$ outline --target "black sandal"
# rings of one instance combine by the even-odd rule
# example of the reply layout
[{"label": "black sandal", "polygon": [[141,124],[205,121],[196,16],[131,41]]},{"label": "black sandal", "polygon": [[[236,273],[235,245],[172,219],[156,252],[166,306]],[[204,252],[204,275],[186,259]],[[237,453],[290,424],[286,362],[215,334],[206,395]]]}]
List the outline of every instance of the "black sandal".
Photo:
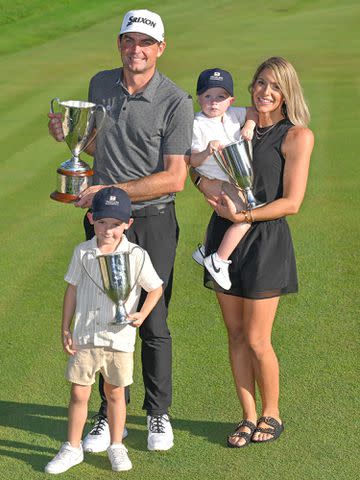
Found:
[{"label": "black sandal", "polygon": [[[256,425],[252,422],[248,420],[244,419],[236,426],[234,433],[228,436],[227,439],[227,446],[231,448],[242,448],[246,446],[251,442],[252,436],[253,434],[256,429]],[[229,440],[234,437],[245,438],[245,443],[241,445],[235,444],[231,442]],[[240,428],[245,426],[249,428],[250,432],[239,431]]]},{"label": "black sandal", "polygon": [[262,422],[268,425],[271,428],[265,428],[257,426],[253,433],[253,437],[255,433],[262,433],[269,434],[273,437],[265,440],[256,440],[252,437],[252,442],[257,443],[264,443],[272,441],[278,439],[281,434],[284,430],[284,425],[279,423],[275,418],[271,417],[262,417],[258,420],[257,425],[258,425]]}]

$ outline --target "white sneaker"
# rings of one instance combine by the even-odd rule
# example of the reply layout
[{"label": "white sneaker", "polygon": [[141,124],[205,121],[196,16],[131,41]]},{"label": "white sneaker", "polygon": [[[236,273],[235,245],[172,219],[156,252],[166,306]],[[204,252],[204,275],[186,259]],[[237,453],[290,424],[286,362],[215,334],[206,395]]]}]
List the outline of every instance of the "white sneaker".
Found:
[{"label": "white sneaker", "polygon": [[[83,451],[91,453],[98,453],[106,451],[110,444],[111,443],[109,426],[106,418],[100,415],[94,415],[94,424],[91,430],[86,436],[83,441]],[[128,432],[125,426],[123,434],[123,439],[128,436]]]},{"label": "white sneaker", "polygon": [[198,264],[202,266],[204,265],[205,251],[205,247],[203,244],[199,244],[196,250],[192,253],[192,257]]},{"label": "white sneaker", "polygon": [[107,451],[109,459],[111,463],[112,469],[114,471],[126,471],[132,469],[132,464],[128,456],[126,447],[123,444],[119,443],[117,444],[113,444],[108,447]]},{"label": "white sneaker", "polygon": [[108,422],[106,418],[97,414],[94,418],[94,424],[91,430],[86,436],[83,441],[83,448],[85,452],[97,453],[101,452],[106,451],[110,444],[110,432]]},{"label": "white sneaker", "polygon": [[161,415],[147,415],[148,439],[148,450],[163,450],[161,451],[169,450],[173,446],[174,442],[174,436],[169,417],[166,413]]},{"label": "white sneaker", "polygon": [[83,448],[81,444],[79,448],[72,447],[69,442],[65,442],[60,449],[58,454],[45,466],[45,472],[51,474],[58,474],[62,473],[66,471],[72,467],[83,462],[84,458]]},{"label": "white sneaker", "polygon": [[228,270],[231,263],[231,260],[223,260],[219,257],[216,252],[204,258],[204,265],[205,267],[214,279],[223,289],[228,290],[231,288],[231,283]]},{"label": "white sneaker", "polygon": [[[94,425],[90,431],[85,437],[83,442],[83,446],[84,452],[95,453],[105,452],[110,445],[110,431],[108,422],[106,418],[100,415],[94,415]],[[124,428],[123,435],[123,439],[127,437],[129,434],[125,426]]]}]

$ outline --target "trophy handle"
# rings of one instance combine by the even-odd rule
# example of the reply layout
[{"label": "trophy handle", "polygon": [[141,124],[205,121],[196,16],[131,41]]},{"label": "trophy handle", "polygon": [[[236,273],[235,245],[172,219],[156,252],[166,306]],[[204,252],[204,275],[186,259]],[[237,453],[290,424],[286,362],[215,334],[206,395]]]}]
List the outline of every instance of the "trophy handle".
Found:
[{"label": "trophy handle", "polygon": [[249,153],[249,156],[252,163],[253,161],[253,149],[252,142],[253,141],[249,140],[245,142],[247,142],[247,149]]},{"label": "trophy handle", "polygon": [[54,105],[55,101],[58,105],[60,103],[60,99],[57,97],[56,97],[52,99],[50,103],[50,113],[54,114],[55,113],[61,113],[59,112],[55,112]]},{"label": "trophy handle", "polygon": [[91,255],[93,258],[97,258],[95,254],[88,251],[83,255],[81,262],[82,260],[82,265],[84,269],[84,270],[88,276],[97,287],[106,295],[106,291],[94,280],[87,269],[85,265],[85,258],[86,258]]},{"label": "trophy handle", "polygon": [[232,183],[238,188],[236,181],[233,176],[231,171],[222,151],[222,149],[218,149],[220,150],[215,150],[212,155],[215,159],[217,164],[223,172],[224,174],[228,176],[231,182]]},{"label": "trophy handle", "polygon": [[127,297],[123,302],[125,304],[129,297],[131,293],[137,284],[143,268],[145,260],[145,253],[144,249],[137,245],[136,245],[128,252],[130,256],[135,249],[140,249],[142,253],[142,257],[141,266],[134,282],[134,283],[130,289],[130,290]]},{"label": "trophy handle", "polygon": [[103,116],[99,124],[93,133],[84,147],[82,147],[82,151],[85,151],[92,142],[93,142],[97,135],[99,130],[101,129],[105,119],[106,115],[106,111],[105,107],[101,104],[97,104],[93,109],[92,111],[92,115],[93,115],[95,111],[99,109],[103,112]]}]

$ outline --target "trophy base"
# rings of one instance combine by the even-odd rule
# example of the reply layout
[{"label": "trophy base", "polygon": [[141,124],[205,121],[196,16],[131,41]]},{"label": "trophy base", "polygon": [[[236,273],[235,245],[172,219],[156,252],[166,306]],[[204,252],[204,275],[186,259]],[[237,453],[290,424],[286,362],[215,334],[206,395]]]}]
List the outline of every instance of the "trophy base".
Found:
[{"label": "trophy base", "polygon": [[67,204],[76,202],[78,199],[78,197],[79,196],[70,194],[58,192],[59,191],[55,191],[50,194],[50,198],[56,201]]},{"label": "trophy base", "polygon": [[[88,169],[83,171],[76,171],[75,168],[77,164],[71,160],[61,165],[69,164],[73,165],[74,170],[67,170],[61,167],[57,169],[57,190],[50,194],[50,198],[61,203],[73,203],[77,201],[80,193],[92,185],[92,179],[94,172],[88,167]],[[84,166],[84,162],[79,163],[79,165]]]}]

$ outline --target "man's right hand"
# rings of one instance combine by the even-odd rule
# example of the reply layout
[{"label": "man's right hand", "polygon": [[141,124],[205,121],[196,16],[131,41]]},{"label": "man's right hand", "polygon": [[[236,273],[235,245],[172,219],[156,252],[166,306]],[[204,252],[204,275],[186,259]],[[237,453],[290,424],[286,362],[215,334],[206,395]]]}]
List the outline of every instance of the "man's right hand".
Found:
[{"label": "man's right hand", "polygon": [[110,185],[94,185],[89,187],[81,192],[80,193],[78,199],[74,204],[75,207],[86,208],[91,208],[93,198],[98,191]]},{"label": "man's right hand", "polygon": [[64,136],[62,126],[62,114],[60,113],[49,113],[48,116],[50,120],[49,119],[48,126],[49,132],[52,137],[59,142],[64,141]]}]

